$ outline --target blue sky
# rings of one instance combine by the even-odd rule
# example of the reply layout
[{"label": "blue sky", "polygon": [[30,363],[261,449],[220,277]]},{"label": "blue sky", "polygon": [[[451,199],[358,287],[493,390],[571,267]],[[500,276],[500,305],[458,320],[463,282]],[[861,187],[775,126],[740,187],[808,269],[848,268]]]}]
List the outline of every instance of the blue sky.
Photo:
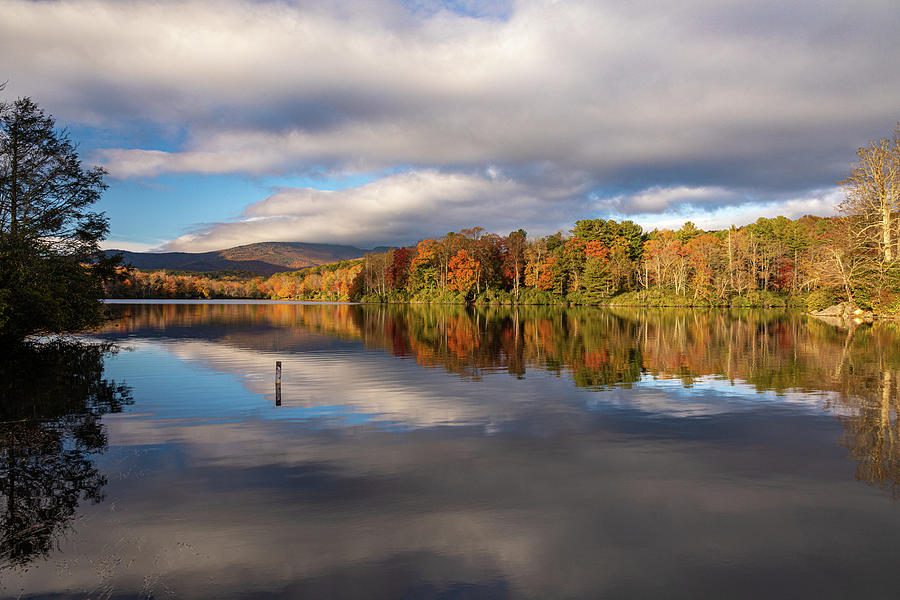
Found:
[{"label": "blue sky", "polygon": [[0,0],[0,80],[8,80],[5,97],[30,96],[71,129],[85,160],[108,168],[110,188],[99,205],[111,219],[110,248],[204,251],[259,241],[341,242],[365,247],[405,243],[477,224],[501,234],[522,227],[535,235],[567,230],[579,218],[630,218],[647,227],[676,227],[687,218],[710,229],[776,215],[830,214],[842,195],[836,182],[849,172],[857,146],[890,134],[900,115],[900,13],[895,0],[762,2],[689,0],[628,2],[523,0],[505,2],[400,0],[335,1],[255,0],[122,2],[115,0],[26,1]]}]

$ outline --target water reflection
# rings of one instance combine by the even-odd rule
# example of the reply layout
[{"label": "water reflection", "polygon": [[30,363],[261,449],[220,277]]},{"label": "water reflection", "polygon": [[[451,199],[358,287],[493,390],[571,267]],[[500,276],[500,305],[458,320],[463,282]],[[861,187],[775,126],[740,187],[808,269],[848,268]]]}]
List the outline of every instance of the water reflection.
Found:
[{"label": "water reflection", "polygon": [[[234,305],[116,306],[119,318],[96,335],[124,349],[105,363],[106,377],[131,385],[135,405],[101,418],[109,449],[92,457],[108,500],[99,506],[81,502],[77,530],[27,572],[0,580],[0,595],[43,597],[367,598],[802,597],[890,597],[900,583],[894,564],[899,508],[879,488],[857,484],[856,477],[889,489],[896,485],[897,331],[891,325],[842,330],[790,313],[766,312],[521,309],[466,310],[459,307]],[[275,361],[283,363],[280,407],[275,382]]]},{"label": "water reflection", "polygon": [[845,426],[846,433],[841,443],[848,448],[852,457],[858,462],[856,476],[859,480],[880,485],[888,489],[895,500],[900,496],[900,418],[900,392],[897,387],[895,370],[886,367],[882,374],[880,389],[873,390],[876,395],[869,400],[864,396],[850,403],[854,410],[838,417]]},{"label": "water reflection", "polygon": [[[366,348],[385,351],[398,358],[415,360],[421,367],[442,369],[471,381],[480,381],[486,373],[504,372],[521,379],[532,369],[566,376],[578,387],[599,391],[641,385],[645,388],[673,379],[685,388],[706,388],[719,379],[738,389],[748,386],[753,390],[781,395],[827,395],[826,409],[837,415],[846,428],[843,442],[859,465],[857,478],[889,489],[896,494],[900,480],[900,427],[897,383],[900,366],[900,328],[894,323],[843,329],[793,312],[754,310],[567,309],[544,307],[466,309],[462,307],[429,306],[153,305],[125,305],[112,308],[122,319],[104,330],[114,340],[125,336],[205,339],[221,347],[288,354],[312,348],[311,334],[323,334],[339,340],[360,340]],[[395,414],[383,389],[355,391],[362,412]],[[329,364],[307,365],[306,370],[322,372]],[[207,360],[216,363],[215,349],[206,348]],[[338,372],[350,365],[332,365]],[[474,415],[468,410],[465,418],[468,423]]]},{"label": "water reflection", "polygon": [[67,341],[58,341],[9,349],[0,356],[0,381],[2,385],[0,404],[0,532],[0,571],[12,567],[24,567],[37,558],[46,558],[69,528],[81,501],[100,502],[104,497],[103,490],[108,480],[95,467],[92,457],[107,448],[107,436],[100,419],[103,414],[120,411],[130,400],[129,389],[103,378],[103,358],[110,348]]}]

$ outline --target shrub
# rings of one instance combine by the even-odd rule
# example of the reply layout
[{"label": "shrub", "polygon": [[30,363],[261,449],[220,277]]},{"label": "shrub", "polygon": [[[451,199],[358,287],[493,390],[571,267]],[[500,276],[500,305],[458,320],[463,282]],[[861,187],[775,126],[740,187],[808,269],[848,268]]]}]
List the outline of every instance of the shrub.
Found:
[{"label": "shrub", "polygon": [[477,305],[509,305],[513,304],[513,298],[511,293],[507,291],[494,288],[488,288],[478,295],[474,303]]},{"label": "shrub", "polygon": [[545,291],[533,288],[527,288],[520,291],[520,295],[517,304],[524,305],[564,305],[567,303],[565,299],[555,294]]},{"label": "shrub", "polygon": [[832,292],[822,289],[817,289],[808,294],[805,301],[807,310],[814,311],[822,310],[836,303],[836,298]]},{"label": "shrub", "polygon": [[434,304],[465,304],[467,299],[465,295],[456,291],[447,289],[442,291],[435,289],[421,289],[412,296],[408,301],[413,303]]},{"label": "shrub", "polygon": [[678,306],[690,306],[694,304],[692,300],[682,295],[676,293],[674,290],[666,288],[652,288],[648,289],[620,294],[610,299],[607,304],[611,305],[626,306],[651,306],[655,307]]},{"label": "shrub", "polygon": [[798,304],[798,299],[785,294],[781,294],[767,290],[753,290],[742,295],[731,298],[730,306],[738,308],[762,308],[785,307],[796,306],[803,307],[803,304]]}]

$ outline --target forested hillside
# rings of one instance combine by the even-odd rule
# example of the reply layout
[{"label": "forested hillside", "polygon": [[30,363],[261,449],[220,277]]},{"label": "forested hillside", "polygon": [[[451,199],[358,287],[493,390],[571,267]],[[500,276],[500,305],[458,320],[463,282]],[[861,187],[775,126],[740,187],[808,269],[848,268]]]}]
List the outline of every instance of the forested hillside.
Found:
[{"label": "forested hillside", "polygon": [[846,246],[847,218],[806,217],[796,220],[779,217],[721,231],[702,231],[689,222],[679,229],[644,232],[630,221],[581,220],[568,233],[530,239],[520,230],[501,237],[476,227],[385,252],[368,254],[363,258],[263,278],[217,277],[138,272],[123,273],[122,279],[108,289],[111,297],[230,297],[335,300],[552,304],[556,303],[597,304],[616,299],[619,303],[661,305],[795,305],[821,307],[850,295],[858,304],[888,310],[895,308],[898,295],[893,268],[881,270],[881,262],[866,254],[851,254]]},{"label": "forested hillside", "polygon": [[142,270],[174,270],[204,272],[229,270],[234,271],[246,271],[260,275],[266,275],[349,259],[362,257],[370,251],[350,246],[330,244],[320,244],[297,242],[265,242],[244,245],[222,250],[198,253],[178,252],[164,252],[158,253],[109,250],[107,254],[120,253],[123,257],[123,263]]},{"label": "forested hillside", "polygon": [[360,260],[345,261],[265,278],[179,276],[169,273],[123,272],[120,280],[107,289],[112,297],[234,297],[405,302],[532,304],[616,304],[710,306],[797,306],[820,309],[842,299],[884,314],[900,312],[900,128],[891,139],[882,139],[858,150],[856,166],[841,184],[846,194],[836,217],[762,218],[749,225],[705,232],[689,221],[679,229],[645,231],[634,222],[597,219],[578,220],[570,231],[530,239],[522,229],[504,235],[489,233],[478,226],[419,241],[417,245],[370,253]]}]

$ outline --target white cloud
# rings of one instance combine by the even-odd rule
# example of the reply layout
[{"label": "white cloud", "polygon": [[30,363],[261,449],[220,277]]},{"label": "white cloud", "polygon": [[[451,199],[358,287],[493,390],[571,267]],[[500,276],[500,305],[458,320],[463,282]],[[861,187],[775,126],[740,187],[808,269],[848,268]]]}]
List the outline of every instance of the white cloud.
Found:
[{"label": "white cloud", "polygon": [[583,216],[587,204],[579,198],[583,190],[577,186],[567,189],[564,198],[556,197],[562,189],[545,190],[504,177],[495,169],[486,176],[440,172],[432,170],[406,172],[387,176],[367,184],[336,191],[311,189],[286,188],[246,208],[243,215],[235,221],[210,224],[165,244],[165,249],[198,251],[220,249],[241,243],[302,240],[312,242],[349,243],[372,246],[391,239],[409,243],[428,236],[442,235],[450,230],[476,225],[504,233],[525,225],[532,234],[545,234],[570,227],[574,218]]},{"label": "white cloud", "polygon": [[696,181],[729,179],[765,185],[832,177],[836,159],[895,122],[900,85],[896,60],[898,12],[893,2],[863,2],[844,12],[842,4],[808,0],[795,7],[697,2],[560,3],[538,0],[517,2],[507,19],[479,19],[431,8],[422,17],[390,2],[340,3],[331,8],[245,1],[128,3],[94,0],[47,3],[0,1],[5,17],[0,33],[8,50],[0,59],[0,70],[11,78],[11,88],[43,98],[68,118],[106,125],[138,119],[187,128],[186,141],[167,153],[144,148],[111,148],[102,154],[113,174],[124,178],[168,172],[215,173],[280,173],[330,164],[353,170],[377,169],[401,163],[421,168],[552,163],[565,169],[586,170],[601,182],[635,169],[656,176],[691,165],[703,171],[688,176]]},{"label": "white cloud", "polygon": [[[131,2],[80,0],[35,3],[24,0],[0,0],[1,75],[11,80],[6,94],[30,94],[65,122],[85,123],[116,132],[139,128],[143,134],[100,149],[96,155],[117,179],[171,174],[283,174],[412,172],[407,179],[389,177],[371,187],[338,194],[285,190],[253,206],[237,223],[219,223],[173,241],[169,247],[194,249],[272,239],[398,243],[474,222],[501,230],[522,225],[536,233],[570,225],[575,218],[636,214],[680,216],[684,206],[704,208],[713,223],[720,206],[747,207],[748,197],[795,198],[812,194],[847,174],[857,145],[888,133],[898,117],[900,17],[895,1],[861,1],[850,8],[838,1],[799,0],[790,4],[653,0],[630,2],[523,0],[493,11],[470,1],[454,12],[435,3],[367,2],[264,2],[247,0]],[[598,201],[577,195],[597,191],[609,200]],[[493,181],[495,171],[516,181]],[[279,215],[260,213],[287,205]],[[586,214],[590,205],[606,214]]]},{"label": "white cloud", "polygon": [[136,252],[147,252],[159,246],[165,240],[159,240],[155,243],[151,242],[139,242],[124,240],[117,238],[109,238],[100,243],[101,249],[109,249],[122,250]]},{"label": "white cloud", "polygon": [[745,201],[740,203],[709,208],[690,204],[670,213],[644,214],[630,217],[646,229],[679,229],[687,220],[691,221],[701,229],[712,230],[725,229],[732,225],[742,226],[755,221],[761,217],[771,218],[779,215],[794,219],[807,215],[828,216],[834,214],[834,207],[842,197],[842,192],[838,187],[819,190],[814,190],[806,195],[799,197],[771,199],[767,201]]},{"label": "white cloud", "polygon": [[675,186],[671,187],[653,186],[636,193],[619,195],[606,199],[598,199],[595,203],[595,209],[608,211],[613,210],[625,213],[662,213],[682,205],[699,206],[707,204],[716,204],[733,203],[741,200],[741,195],[733,190],[729,190],[719,186]]},{"label": "white cloud", "polygon": [[232,221],[207,224],[163,245],[162,249],[170,251],[206,251],[260,241],[297,241],[353,244],[369,248],[390,240],[405,244],[477,224],[501,235],[523,226],[533,236],[569,230],[578,219],[611,217],[633,220],[648,230],[656,228],[679,229],[688,219],[703,229],[720,229],[752,222],[760,217],[818,215],[830,215],[843,194],[839,188],[818,189],[801,196],[748,196],[746,191],[717,187],[653,187],[600,200],[585,193],[584,182],[574,181],[545,189],[511,179],[492,167],[485,175],[418,171],[390,175],[366,184],[337,191],[287,187],[248,207],[240,217]]}]

